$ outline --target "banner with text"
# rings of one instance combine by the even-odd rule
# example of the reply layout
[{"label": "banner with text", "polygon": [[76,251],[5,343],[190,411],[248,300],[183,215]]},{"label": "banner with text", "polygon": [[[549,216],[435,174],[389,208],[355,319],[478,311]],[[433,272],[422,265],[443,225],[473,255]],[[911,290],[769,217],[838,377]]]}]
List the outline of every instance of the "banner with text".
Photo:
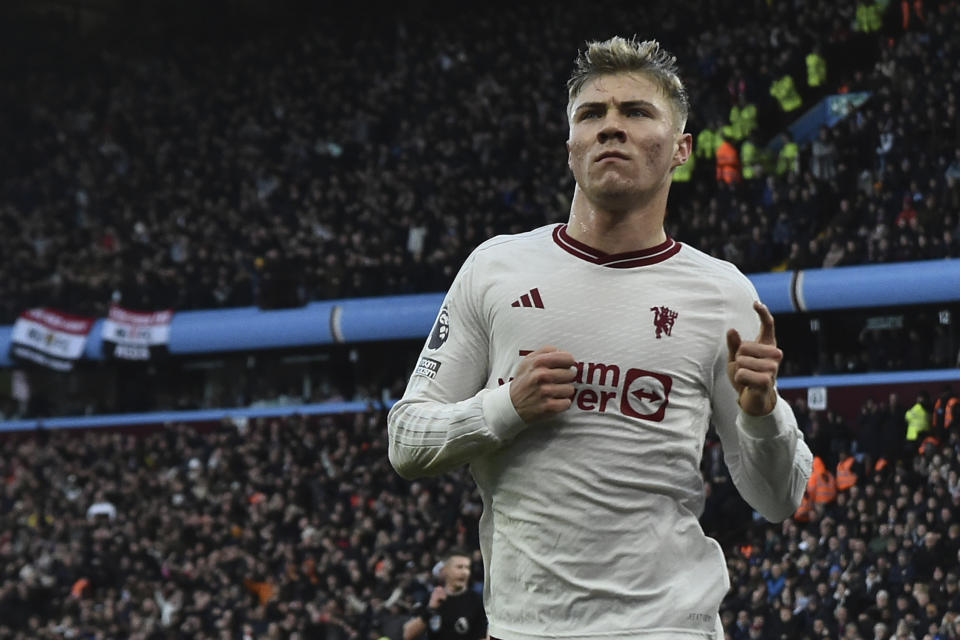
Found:
[{"label": "banner with text", "polygon": [[173,315],[173,310],[146,312],[131,311],[117,306],[112,306],[104,323],[102,333],[104,357],[122,360],[145,361],[167,355],[170,341],[170,327]]},{"label": "banner with text", "polygon": [[88,336],[96,319],[76,316],[45,308],[38,308],[23,312],[14,324],[11,336],[10,351],[11,358],[22,361],[30,361],[58,371],[70,371],[83,354]]}]

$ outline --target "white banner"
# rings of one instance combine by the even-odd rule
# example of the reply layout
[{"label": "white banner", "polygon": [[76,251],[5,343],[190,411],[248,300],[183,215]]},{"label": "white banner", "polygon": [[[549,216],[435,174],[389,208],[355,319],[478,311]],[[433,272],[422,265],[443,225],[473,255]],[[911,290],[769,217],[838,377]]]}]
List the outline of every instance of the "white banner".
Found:
[{"label": "white banner", "polygon": [[87,337],[94,322],[93,318],[80,317],[62,313],[51,309],[41,308],[29,310],[21,314],[14,324],[11,339],[11,357],[23,360],[28,360],[59,371],[70,371],[83,354]]},{"label": "white banner", "polygon": [[117,306],[111,306],[107,319],[103,323],[102,335],[104,355],[109,358],[146,361],[165,353],[168,349],[173,311],[167,310],[148,312],[131,311]]}]

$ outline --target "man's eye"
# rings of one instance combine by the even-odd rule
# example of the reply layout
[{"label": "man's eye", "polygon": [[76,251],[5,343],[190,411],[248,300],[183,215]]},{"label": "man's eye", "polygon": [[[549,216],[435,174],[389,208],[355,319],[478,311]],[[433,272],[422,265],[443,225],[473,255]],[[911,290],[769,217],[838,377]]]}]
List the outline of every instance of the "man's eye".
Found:
[{"label": "man's eye", "polygon": [[629,117],[648,117],[649,115],[647,111],[642,109],[633,109],[628,112]]},{"label": "man's eye", "polygon": [[594,118],[598,118],[600,114],[595,111],[591,111],[593,112],[584,112],[582,116],[581,115],[581,120],[591,119]]}]

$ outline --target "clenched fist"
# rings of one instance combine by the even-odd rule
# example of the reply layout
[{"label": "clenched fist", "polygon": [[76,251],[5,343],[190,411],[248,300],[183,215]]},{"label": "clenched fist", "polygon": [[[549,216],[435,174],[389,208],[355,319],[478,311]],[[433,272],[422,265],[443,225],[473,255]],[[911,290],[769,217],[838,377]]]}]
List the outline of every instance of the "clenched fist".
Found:
[{"label": "clenched fist", "polygon": [[562,412],[570,408],[575,391],[573,383],[576,376],[575,369],[576,361],[571,354],[551,346],[545,346],[526,355],[518,366],[515,377],[510,384],[510,398],[517,412],[524,421],[528,423]]}]

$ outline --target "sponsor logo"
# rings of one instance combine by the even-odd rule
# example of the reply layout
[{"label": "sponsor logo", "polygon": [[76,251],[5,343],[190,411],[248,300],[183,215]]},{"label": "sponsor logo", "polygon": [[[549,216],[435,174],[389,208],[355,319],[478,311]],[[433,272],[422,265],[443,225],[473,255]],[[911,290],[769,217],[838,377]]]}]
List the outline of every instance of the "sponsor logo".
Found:
[{"label": "sponsor logo", "polygon": [[441,362],[427,357],[422,357],[418,363],[413,374],[415,376],[421,376],[430,379],[434,379],[441,365]]},{"label": "sponsor logo", "polygon": [[[637,368],[622,367],[616,364],[597,362],[578,362],[576,364],[576,376],[574,382],[576,388],[572,406],[583,411],[602,413],[618,410],[624,416],[652,422],[659,422],[664,419],[673,379],[668,375]],[[513,377],[498,379],[500,386],[510,381]],[[519,350],[520,357],[528,355],[531,351]]]},{"label": "sponsor logo", "polygon": [[511,304],[512,307],[520,307],[545,309],[545,307],[539,292],[538,288],[533,288],[527,293],[523,295]]},{"label": "sponsor logo", "polygon": [[654,422],[662,421],[667,407],[667,400],[672,384],[672,380],[669,376],[639,369],[629,369],[626,374],[621,399],[621,414]]},{"label": "sponsor logo", "polygon": [[656,332],[656,338],[661,340],[662,334],[671,335],[674,324],[677,317],[678,313],[664,306],[652,307],[649,309],[654,313],[654,317],[653,321]]},{"label": "sponsor logo", "polygon": [[436,320],[427,346],[430,350],[435,350],[441,347],[446,341],[449,335],[450,327],[449,313],[446,304],[441,309]]}]

